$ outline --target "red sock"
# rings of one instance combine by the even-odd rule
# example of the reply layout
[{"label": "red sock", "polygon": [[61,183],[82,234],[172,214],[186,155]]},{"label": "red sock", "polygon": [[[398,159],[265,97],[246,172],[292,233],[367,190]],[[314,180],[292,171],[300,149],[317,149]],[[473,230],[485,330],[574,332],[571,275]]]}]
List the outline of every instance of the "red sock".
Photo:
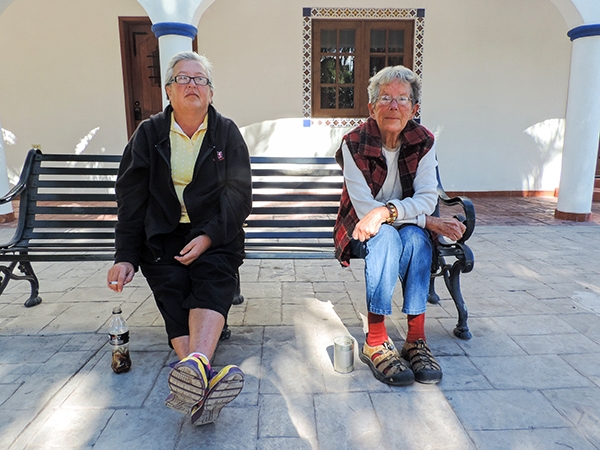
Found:
[{"label": "red sock", "polygon": [[418,315],[407,315],[408,327],[408,331],[406,339],[407,342],[415,342],[420,339],[426,341],[425,334],[424,325],[425,317],[425,313]]},{"label": "red sock", "polygon": [[368,346],[378,346],[383,344],[388,338],[387,330],[386,329],[384,319],[385,321],[385,316],[376,314],[369,312],[368,315],[368,332],[366,341]]}]

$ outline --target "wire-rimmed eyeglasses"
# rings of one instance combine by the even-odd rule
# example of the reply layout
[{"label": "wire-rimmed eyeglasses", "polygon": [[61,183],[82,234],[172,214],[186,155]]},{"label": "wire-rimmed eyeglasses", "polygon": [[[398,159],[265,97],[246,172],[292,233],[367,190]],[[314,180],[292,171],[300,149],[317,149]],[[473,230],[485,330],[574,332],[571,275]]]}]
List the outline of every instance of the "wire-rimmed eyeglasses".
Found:
[{"label": "wire-rimmed eyeglasses", "polygon": [[411,102],[413,101],[411,97],[404,96],[394,97],[387,95],[383,95],[379,97],[377,101],[384,106],[389,105],[395,100],[396,101],[398,105],[407,105]]}]

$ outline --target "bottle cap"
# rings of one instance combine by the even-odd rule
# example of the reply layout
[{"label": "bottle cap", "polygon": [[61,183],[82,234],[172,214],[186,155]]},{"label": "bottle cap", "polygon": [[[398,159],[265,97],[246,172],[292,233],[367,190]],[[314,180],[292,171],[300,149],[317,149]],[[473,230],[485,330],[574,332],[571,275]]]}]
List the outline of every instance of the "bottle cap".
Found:
[{"label": "bottle cap", "polygon": [[119,306],[115,307],[114,306],[112,313],[115,314],[121,314],[122,312],[121,307]]}]

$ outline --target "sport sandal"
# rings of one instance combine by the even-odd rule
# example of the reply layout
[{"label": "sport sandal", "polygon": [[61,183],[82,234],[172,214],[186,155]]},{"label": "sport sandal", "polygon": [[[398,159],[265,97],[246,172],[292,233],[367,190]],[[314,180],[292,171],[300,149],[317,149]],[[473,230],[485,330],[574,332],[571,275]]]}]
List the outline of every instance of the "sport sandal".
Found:
[{"label": "sport sandal", "polygon": [[412,384],[415,378],[412,370],[401,358],[390,338],[381,345],[372,347],[365,342],[362,350],[359,354],[360,359],[369,366],[376,379],[389,385],[400,386],[406,386]]},{"label": "sport sandal", "polygon": [[402,349],[401,356],[410,363],[416,381],[425,384],[432,384],[439,383],[442,378],[442,369],[433,356],[427,344],[424,340],[420,339],[412,343],[405,342]]}]

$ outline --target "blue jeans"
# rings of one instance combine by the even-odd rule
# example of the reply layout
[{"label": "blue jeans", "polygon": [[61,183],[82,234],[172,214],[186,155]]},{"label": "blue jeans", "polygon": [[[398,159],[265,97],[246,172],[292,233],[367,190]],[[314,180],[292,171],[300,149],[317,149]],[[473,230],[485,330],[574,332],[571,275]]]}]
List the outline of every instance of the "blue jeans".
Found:
[{"label": "blue jeans", "polygon": [[352,252],[356,257],[365,258],[365,271],[367,306],[369,312],[380,315],[390,315],[392,311],[392,298],[398,277],[402,283],[404,299],[402,313],[409,315],[418,315],[425,312],[429,289],[432,258],[432,244],[428,234],[425,230],[415,225],[405,225],[398,229],[383,223],[378,233],[366,242],[352,241]]}]

